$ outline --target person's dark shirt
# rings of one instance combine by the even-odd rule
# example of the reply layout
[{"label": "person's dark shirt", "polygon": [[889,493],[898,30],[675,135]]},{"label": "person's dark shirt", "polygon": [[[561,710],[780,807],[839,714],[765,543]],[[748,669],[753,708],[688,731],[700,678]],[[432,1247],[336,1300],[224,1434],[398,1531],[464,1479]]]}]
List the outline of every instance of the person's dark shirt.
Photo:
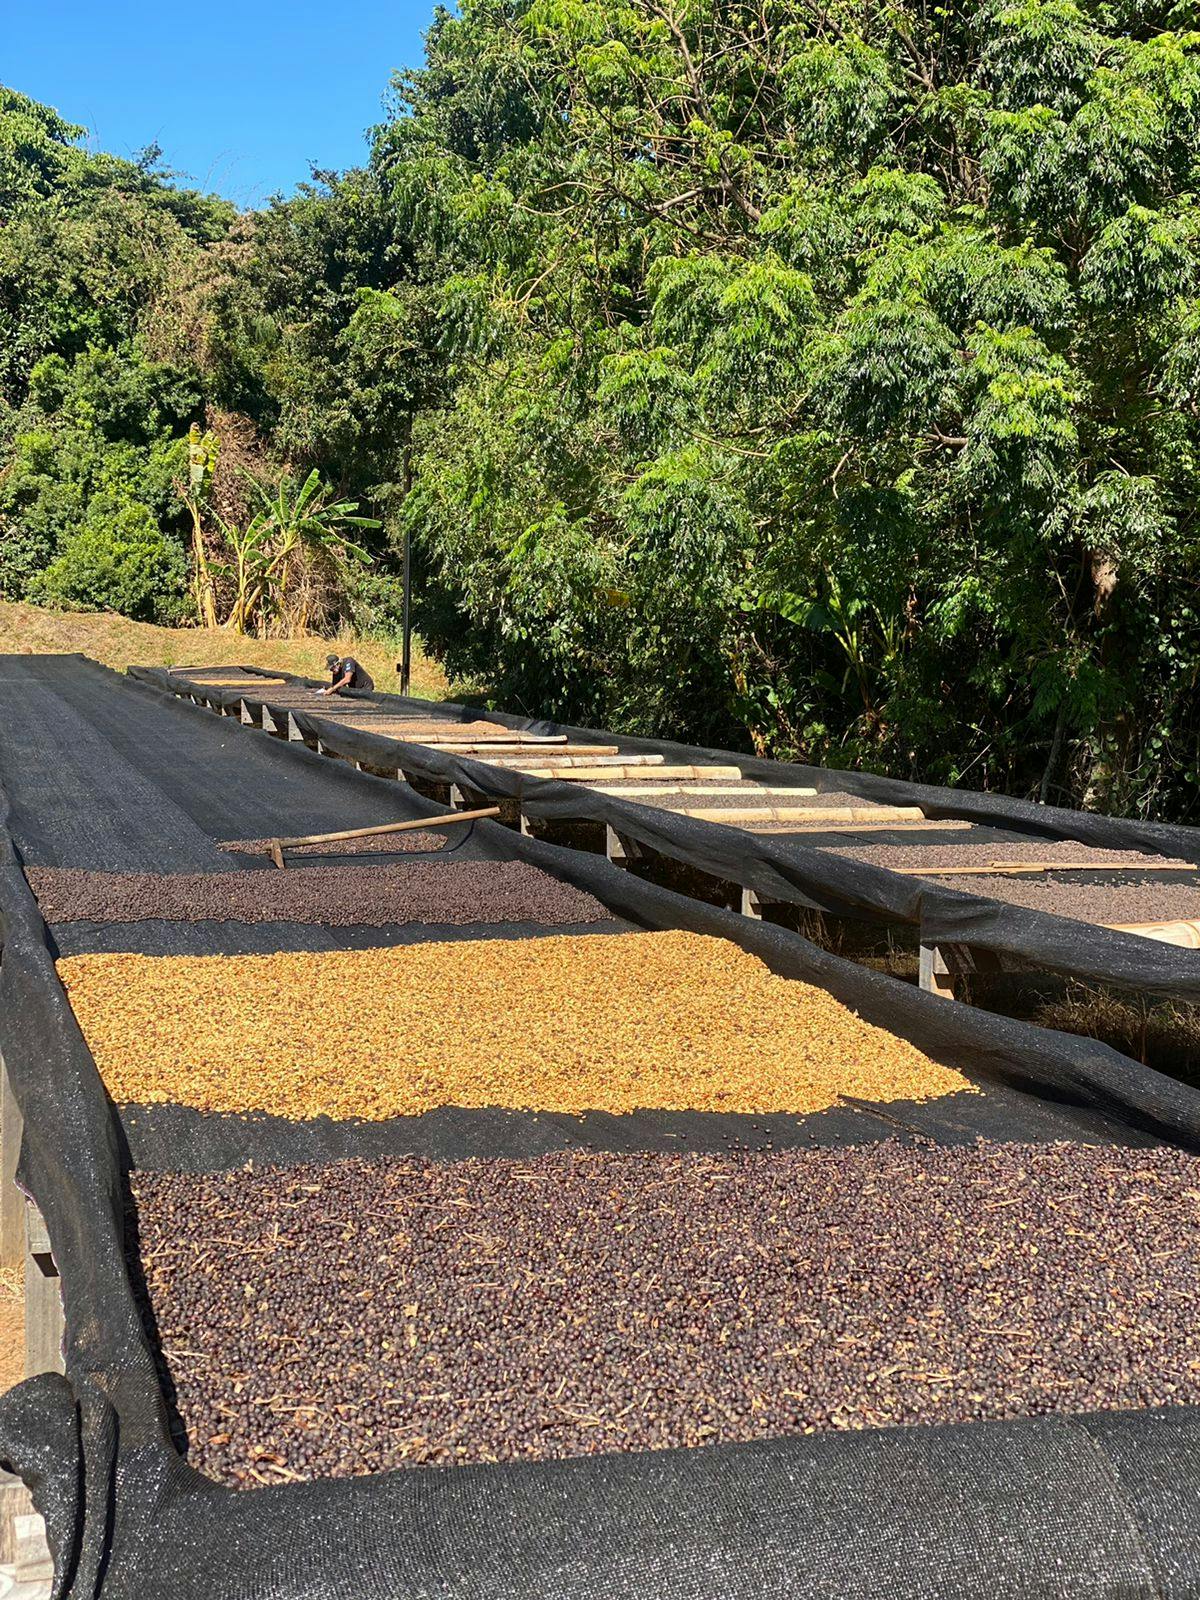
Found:
[{"label": "person's dark shirt", "polygon": [[373,680],[364,668],[353,658],[348,657],[338,662],[337,666],[332,669],[331,684],[338,684],[345,675],[350,674],[348,688],[370,692],[375,688]]}]

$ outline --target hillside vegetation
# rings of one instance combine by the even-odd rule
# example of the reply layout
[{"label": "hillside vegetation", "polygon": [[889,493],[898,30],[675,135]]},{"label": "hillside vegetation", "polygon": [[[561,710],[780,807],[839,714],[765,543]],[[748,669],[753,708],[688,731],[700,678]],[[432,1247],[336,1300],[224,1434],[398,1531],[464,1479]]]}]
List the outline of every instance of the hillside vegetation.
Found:
[{"label": "hillside vegetation", "polygon": [[[400,540],[412,535],[423,638],[451,673],[490,683],[498,700],[565,717],[1163,817],[1194,817],[1200,761],[1197,502],[1200,497],[1199,42],[1190,5],[1122,0],[985,0],[977,5],[788,0],[465,0],[433,17],[423,69],[399,77],[368,163],[249,216],[169,184],[151,152],[133,164],[84,153],[71,126],[13,93],[0,106],[0,406],[0,583],[5,594],[177,621],[213,602],[261,633],[288,626],[394,628]],[[248,480],[287,490],[264,547],[276,564],[237,614],[236,557],[261,506]],[[284,549],[281,528],[314,470],[328,526]]]}]

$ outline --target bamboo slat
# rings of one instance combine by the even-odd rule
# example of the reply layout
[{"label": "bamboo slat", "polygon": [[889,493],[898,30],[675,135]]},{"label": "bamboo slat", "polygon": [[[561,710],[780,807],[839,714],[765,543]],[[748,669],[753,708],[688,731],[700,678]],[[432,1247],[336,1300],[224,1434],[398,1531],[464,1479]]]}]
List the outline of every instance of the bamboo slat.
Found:
[{"label": "bamboo slat", "polygon": [[806,797],[816,796],[818,790],[785,786],[766,786],[751,782],[725,785],[714,781],[709,787],[700,781],[659,784],[659,778],[665,775],[656,773],[653,781],[633,784],[596,784],[599,792],[615,797],[630,798],[654,803],[656,799],[668,796],[717,796],[764,797],[775,796]]},{"label": "bamboo slat", "polygon": [[902,807],[892,808],[880,807],[864,808],[770,807],[749,806],[742,808],[696,808],[683,810],[677,813],[716,822],[733,823],[752,821],[822,823],[828,826],[833,824],[897,822],[924,819],[918,808]]},{"label": "bamboo slat", "polygon": [[[573,767],[551,766],[543,763],[535,766],[520,766],[519,770],[529,776],[543,778],[560,778],[565,780],[598,785],[602,792],[609,792],[603,783],[606,778],[635,778],[641,775],[638,768],[577,766]],[[683,777],[699,780],[707,779],[720,780],[736,779],[740,774],[737,768],[711,767],[668,768],[664,767],[655,770],[655,779]],[[631,796],[637,798],[641,791],[632,791]]]},{"label": "bamboo slat", "polygon": [[[568,773],[572,770],[583,767],[599,767],[618,774],[625,770],[635,770],[639,775],[657,780],[662,777],[665,758],[660,755],[645,756],[622,753],[610,748],[608,753],[593,755],[555,751],[552,756],[538,756],[506,750],[488,752],[487,759],[492,765],[517,766],[528,772],[531,762],[535,762],[539,773],[543,770]],[[577,752],[580,747],[568,747],[568,751]],[[669,768],[671,773],[682,769]],[[609,747],[598,747],[603,751]]]},{"label": "bamboo slat", "polygon": [[926,819],[919,821],[876,821],[853,824],[832,824],[820,822],[813,824],[799,823],[780,828],[773,824],[751,826],[747,831],[763,833],[785,832],[789,835],[806,832],[840,834],[851,840],[862,834],[880,831],[897,832],[945,831],[968,831],[976,825],[964,820],[954,819],[947,820]]},{"label": "bamboo slat", "polygon": [[[504,743],[484,741],[463,743],[444,741],[430,742],[418,737],[408,741],[454,754],[476,754],[487,760],[503,757],[527,762],[532,759],[540,759],[522,753],[521,748]],[[619,753],[617,747],[601,747],[598,755],[612,757]],[[577,755],[578,759],[584,759],[579,747],[564,747]],[[559,752],[553,752],[556,759]],[[544,762],[547,757],[539,757]]]}]

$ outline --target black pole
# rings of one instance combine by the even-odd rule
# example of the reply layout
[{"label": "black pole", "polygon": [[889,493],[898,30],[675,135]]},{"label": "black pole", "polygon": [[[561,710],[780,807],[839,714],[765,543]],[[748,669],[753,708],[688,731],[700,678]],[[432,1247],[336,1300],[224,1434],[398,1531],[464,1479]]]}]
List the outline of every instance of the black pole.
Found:
[{"label": "black pole", "polygon": [[400,666],[400,694],[406,696],[410,693],[411,660],[411,532],[406,528],[404,538],[403,581],[403,643],[402,660]]}]

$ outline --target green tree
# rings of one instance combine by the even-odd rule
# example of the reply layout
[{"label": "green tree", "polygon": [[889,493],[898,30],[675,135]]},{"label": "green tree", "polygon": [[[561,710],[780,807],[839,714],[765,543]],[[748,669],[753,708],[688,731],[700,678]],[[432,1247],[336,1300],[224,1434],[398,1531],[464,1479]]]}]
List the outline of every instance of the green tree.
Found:
[{"label": "green tree", "polygon": [[972,8],[745,6],[734,0],[536,0],[524,5],[468,0],[434,22],[425,70],[398,83],[396,116],[378,135],[372,164],[403,229],[418,225],[437,257],[415,256],[441,327],[447,403],[420,416],[409,521],[429,571],[422,626],[453,667],[492,679],[500,697],[647,729],[750,741],[760,749],[1141,810],[1192,807],[1200,730],[1190,707],[1200,646],[1194,637],[1198,226],[1192,175],[1200,102],[1200,41],[1161,6],[1123,12],[1068,0],[1003,0]]}]

